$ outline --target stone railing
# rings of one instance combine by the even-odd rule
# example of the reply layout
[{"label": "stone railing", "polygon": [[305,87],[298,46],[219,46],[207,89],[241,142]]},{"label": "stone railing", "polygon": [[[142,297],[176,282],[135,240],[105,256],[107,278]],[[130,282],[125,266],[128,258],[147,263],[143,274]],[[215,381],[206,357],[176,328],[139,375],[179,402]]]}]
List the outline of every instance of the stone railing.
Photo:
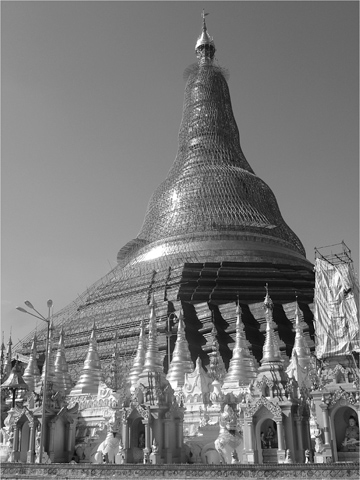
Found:
[{"label": "stone railing", "polygon": [[122,465],[108,464],[101,465],[91,464],[60,464],[42,465],[34,464],[2,463],[1,468],[1,479],[45,479],[59,478],[67,480],[95,478],[99,480],[112,478],[119,479],[126,479],[139,478],[157,480],[175,479],[181,480],[236,478],[271,479],[316,479],[321,480],[330,479],[334,480],[343,479],[359,479],[359,464],[321,464],[243,465],[207,465],[197,464],[189,465],[185,464],[175,465],[134,465],[126,464]]}]

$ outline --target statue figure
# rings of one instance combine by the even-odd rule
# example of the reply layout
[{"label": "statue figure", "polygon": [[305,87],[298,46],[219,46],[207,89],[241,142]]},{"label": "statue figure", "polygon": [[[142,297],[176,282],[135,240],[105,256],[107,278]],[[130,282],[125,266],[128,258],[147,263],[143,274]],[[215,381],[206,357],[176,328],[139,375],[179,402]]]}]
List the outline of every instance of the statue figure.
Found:
[{"label": "statue figure", "polygon": [[138,447],[142,449],[145,448],[145,433],[143,432],[141,432],[139,436],[138,443]]},{"label": "statue figure", "polygon": [[357,451],[359,448],[359,428],[357,425],[356,419],[353,415],[349,417],[348,425],[345,432],[345,436],[343,441],[341,445],[342,445],[342,450],[345,451]]},{"label": "statue figure", "polygon": [[0,444],[3,445],[7,445],[8,443],[9,435],[5,428],[1,428],[0,430],[1,438]]},{"label": "statue figure", "polygon": [[1,433],[0,454],[0,462],[2,463],[7,461],[10,454],[12,450],[13,442],[13,432],[12,435],[12,440],[10,443],[10,436],[12,431],[10,429],[10,435],[5,428],[1,428]]},{"label": "statue figure", "polygon": [[[40,428],[38,428],[36,433],[35,442],[35,463],[39,463],[40,459],[40,446],[41,442],[40,440],[41,436],[41,432]],[[47,453],[43,448],[42,457],[42,463],[47,464],[51,463],[51,461]]]},{"label": "statue figure", "polygon": [[236,450],[233,450],[232,455],[231,453],[232,458],[231,460],[231,464],[235,464],[239,463],[238,456]]},{"label": "statue figure", "polygon": [[120,438],[118,437],[116,432],[109,432],[105,440],[98,446],[97,451],[95,455],[95,463],[115,463],[115,457],[117,453],[119,448]]},{"label": "statue figure", "polygon": [[315,438],[315,452],[318,453],[322,453],[324,449],[322,437],[322,433],[320,428],[319,427],[315,430],[314,434]]},{"label": "statue figure", "polygon": [[262,449],[266,449],[267,447],[267,445],[265,437],[265,433],[262,431],[260,435],[261,445]]},{"label": "statue figure", "polygon": [[269,426],[267,431],[265,435],[265,437],[267,448],[273,448],[274,441],[274,437],[275,435],[274,431],[271,426]]},{"label": "statue figure", "polygon": [[152,448],[152,452],[153,454],[157,454],[159,451],[158,443],[157,442],[155,438],[153,439]]},{"label": "statue figure", "polygon": [[230,405],[225,405],[224,410],[220,416],[220,430],[218,438],[214,441],[215,448],[220,455],[223,463],[230,464],[232,461],[232,454],[235,449],[238,457],[238,463],[241,463],[243,448],[243,440],[242,433],[239,429],[236,414]]},{"label": "statue figure", "polygon": [[144,432],[140,432],[138,439],[138,446],[133,448],[132,451],[133,459],[135,463],[140,463],[142,462],[144,458],[145,438],[145,434]]},{"label": "statue figure", "polygon": [[310,463],[310,451],[311,450],[307,449],[305,451],[305,463]]},{"label": "statue figure", "polygon": [[291,456],[291,452],[288,448],[286,451],[286,455],[285,458],[284,463],[293,463]]}]

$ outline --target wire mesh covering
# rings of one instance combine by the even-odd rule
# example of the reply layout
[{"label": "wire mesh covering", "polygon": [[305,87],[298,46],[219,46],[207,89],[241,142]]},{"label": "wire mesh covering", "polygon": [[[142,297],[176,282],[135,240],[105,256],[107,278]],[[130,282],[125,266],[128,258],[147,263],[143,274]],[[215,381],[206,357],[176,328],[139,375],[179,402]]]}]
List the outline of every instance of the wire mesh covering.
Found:
[{"label": "wire mesh covering", "polygon": [[254,174],[241,149],[238,129],[233,114],[228,86],[221,68],[212,63],[200,64],[187,69],[188,78],[185,91],[183,114],[179,137],[178,154],[166,180],[158,187],[151,198],[142,228],[138,236],[143,241],[152,242],[178,236],[196,234],[200,232],[225,231],[253,232],[276,238],[286,242],[287,246],[305,256],[305,251],[299,239],[284,222],[278,207],[276,199],[270,188]]}]

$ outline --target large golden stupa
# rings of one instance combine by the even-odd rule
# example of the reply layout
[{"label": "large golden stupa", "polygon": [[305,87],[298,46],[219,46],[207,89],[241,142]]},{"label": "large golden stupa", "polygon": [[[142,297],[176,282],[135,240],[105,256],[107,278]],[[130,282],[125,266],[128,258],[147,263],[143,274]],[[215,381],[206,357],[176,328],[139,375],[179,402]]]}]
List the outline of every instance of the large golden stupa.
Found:
[{"label": "large golden stupa", "polygon": [[[201,33],[195,45],[197,62],[185,70],[187,80],[177,156],[169,174],[152,195],[142,227],[137,237],[121,248],[117,256],[118,265],[68,306],[53,316],[55,332],[60,332],[60,325],[64,328],[67,360],[73,378],[78,378],[88,347],[90,333],[95,321],[99,355],[106,380],[115,343],[125,365],[135,354],[140,323],[148,318],[148,305],[152,294],[156,299],[160,351],[164,353],[165,369],[174,347],[178,312],[182,309],[192,361],[200,356],[206,367],[214,325],[221,355],[227,367],[235,341],[236,314],[234,304],[238,299],[242,308],[245,335],[253,355],[260,360],[265,339],[264,288],[267,283],[274,303],[276,331],[282,356],[289,357],[295,336],[292,324],[296,296],[308,328],[304,333],[311,337],[313,333],[311,307],[314,284],[313,266],[306,258],[302,243],[282,218],[275,196],[266,183],[255,174],[241,150],[239,131],[233,114],[225,70],[219,66],[215,57],[215,43],[208,33],[204,18]],[[32,333],[16,348],[26,354],[30,353]],[[38,352],[44,351],[46,331],[38,332]]]}]

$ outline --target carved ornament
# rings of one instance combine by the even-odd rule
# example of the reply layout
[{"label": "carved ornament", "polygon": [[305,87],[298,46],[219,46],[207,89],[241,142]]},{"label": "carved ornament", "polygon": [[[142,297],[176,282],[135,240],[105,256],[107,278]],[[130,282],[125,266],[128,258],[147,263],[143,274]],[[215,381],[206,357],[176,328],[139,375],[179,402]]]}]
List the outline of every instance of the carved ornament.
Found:
[{"label": "carved ornament", "polygon": [[261,380],[257,380],[255,384],[256,387],[260,390],[262,390],[263,387],[267,386],[270,388],[272,388],[274,386],[274,382],[270,379],[268,378],[264,375]]},{"label": "carved ornament", "polygon": [[262,395],[255,403],[255,404],[247,406],[245,410],[245,416],[248,417],[252,417],[256,412],[258,410],[263,406],[269,410],[271,414],[272,414],[277,417],[281,417],[282,415],[281,408],[276,404],[272,402]]},{"label": "carved ornament", "polygon": [[348,392],[343,389],[344,388],[339,387],[335,392],[330,393],[330,394],[327,399],[326,403],[327,403],[329,407],[332,407],[341,399],[345,400],[348,404],[354,405],[358,403],[359,401],[355,392]]}]

